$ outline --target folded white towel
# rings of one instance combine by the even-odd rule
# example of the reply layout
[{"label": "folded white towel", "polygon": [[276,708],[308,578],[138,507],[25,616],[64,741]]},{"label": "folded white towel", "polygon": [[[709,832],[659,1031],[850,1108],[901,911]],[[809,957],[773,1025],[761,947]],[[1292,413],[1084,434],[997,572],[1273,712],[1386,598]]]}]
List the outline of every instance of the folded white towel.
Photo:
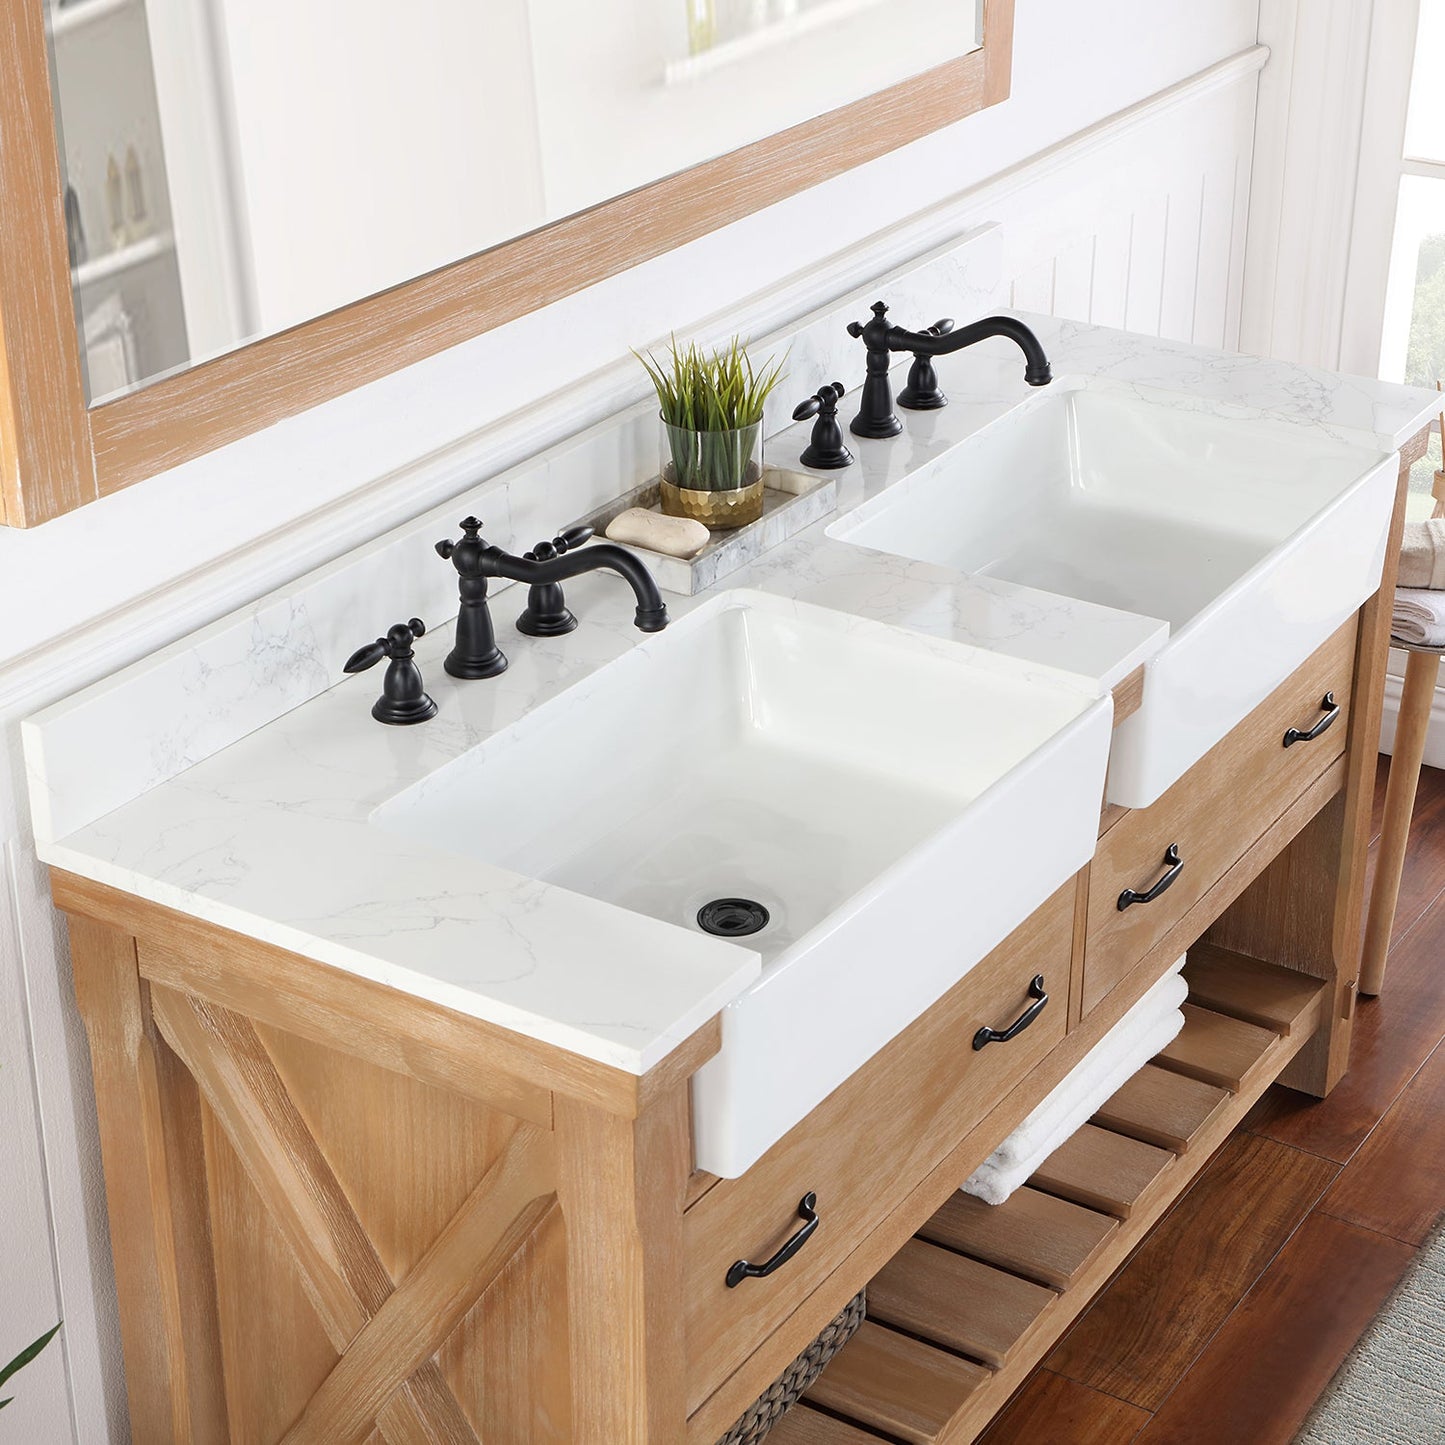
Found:
[{"label": "folded white towel", "polygon": [[1130,1009],[1108,1034],[964,1183],[963,1189],[991,1204],[1001,1204],[1136,1072],[1175,1038],[1185,1022],[1179,1006],[1187,996],[1187,986],[1179,972],[1185,960],[1181,960]]},{"label": "folded white towel", "polygon": [[1397,587],[1392,622],[1392,634],[1402,641],[1418,646],[1445,647],[1445,592],[1427,588]]},{"label": "folded white towel", "polygon": [[[1398,582],[1401,587],[1427,589],[1445,589],[1445,518],[1436,517],[1428,520],[1406,523],[1403,530],[1398,576]],[[1444,473],[1436,472],[1437,484]]]}]

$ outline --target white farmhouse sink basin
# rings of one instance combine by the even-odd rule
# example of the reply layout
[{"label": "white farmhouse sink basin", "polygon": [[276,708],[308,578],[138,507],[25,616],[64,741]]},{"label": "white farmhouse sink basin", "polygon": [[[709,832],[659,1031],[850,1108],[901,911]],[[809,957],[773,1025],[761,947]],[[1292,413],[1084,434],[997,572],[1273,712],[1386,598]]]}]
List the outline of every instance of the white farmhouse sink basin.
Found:
[{"label": "white farmhouse sink basin", "polygon": [[701,907],[717,899],[750,899],[768,910],[769,924],[737,942],[762,954],[762,977],[724,1011],[722,1052],[694,1080],[697,1164],[733,1177],[942,994],[1090,858],[1093,849],[1109,744],[1111,705],[1080,679],[754,591],[720,596],[378,809],[372,822],[446,849],[694,931]]},{"label": "white farmhouse sink basin", "polygon": [[1107,784],[1111,803],[1147,807],[1322,643],[1378,586],[1395,490],[1397,460],[1365,446],[1337,441],[1317,428],[1268,419],[1210,413],[1189,396],[1095,381],[1062,380],[833,525],[827,534],[851,543],[1161,619],[1171,627],[1168,643],[1147,665],[1142,707],[1117,729]]}]

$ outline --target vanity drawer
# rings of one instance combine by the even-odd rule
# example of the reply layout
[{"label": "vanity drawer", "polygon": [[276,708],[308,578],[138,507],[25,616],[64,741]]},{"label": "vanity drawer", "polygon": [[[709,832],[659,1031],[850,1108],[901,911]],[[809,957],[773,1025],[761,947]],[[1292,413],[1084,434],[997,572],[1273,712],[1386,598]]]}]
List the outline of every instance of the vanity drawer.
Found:
[{"label": "vanity drawer", "polygon": [[[813,1110],[740,1178],[717,1182],[684,1216],[689,1412],[697,1408],[822,1281],[840,1268],[865,1237],[900,1204],[926,1173],[1065,1036],[1076,881],[1069,882],[932,1007]],[[725,1281],[735,1261],[766,1262],[803,1227],[799,1201],[813,1193],[820,1223],[795,1255],[766,1278],[745,1278],[731,1289]],[[981,1026],[1003,1030],[1036,1003],[1029,986],[1041,974],[1049,1000],[1012,1040],[972,1047]],[[863,1270],[850,1292],[867,1282],[867,1270]]]},{"label": "vanity drawer", "polygon": [[[1086,1013],[1184,917],[1282,813],[1346,748],[1358,618],[1354,616],[1151,807],[1129,812],[1103,834],[1091,868],[1082,1006]],[[1339,711],[1314,738],[1298,737],[1286,746],[1287,733],[1315,729],[1329,716],[1321,701],[1330,692]],[[1121,909],[1120,902],[1132,895],[1136,900]]]}]

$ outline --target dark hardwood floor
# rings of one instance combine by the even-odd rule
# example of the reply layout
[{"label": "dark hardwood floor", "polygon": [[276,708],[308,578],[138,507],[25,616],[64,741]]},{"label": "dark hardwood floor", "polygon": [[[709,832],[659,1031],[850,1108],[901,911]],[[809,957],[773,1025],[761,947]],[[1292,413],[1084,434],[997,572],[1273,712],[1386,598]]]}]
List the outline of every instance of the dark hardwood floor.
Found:
[{"label": "dark hardwood floor", "polygon": [[[1336,1370],[1387,1299],[1445,1208],[1445,774],[1427,767],[1422,775],[1383,993],[1358,1005],[1350,1072],[1327,1100],[1314,1100],[1277,1086],[1271,1090],[1023,1387],[981,1440],[998,1445],[1288,1445]],[[1387,760],[1382,758],[1376,788],[1375,829],[1379,827]]]}]

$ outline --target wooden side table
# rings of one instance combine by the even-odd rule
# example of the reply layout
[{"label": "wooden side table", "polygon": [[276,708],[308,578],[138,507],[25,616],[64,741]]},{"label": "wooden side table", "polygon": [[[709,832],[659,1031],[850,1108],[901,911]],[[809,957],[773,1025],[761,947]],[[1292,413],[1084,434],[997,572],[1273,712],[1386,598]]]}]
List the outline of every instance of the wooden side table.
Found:
[{"label": "wooden side table", "polygon": [[1377,995],[1382,985],[1399,892],[1422,759],[1444,649],[1418,646],[1391,638],[1391,645],[1408,653],[1388,781],[1375,878],[1369,903],[1358,992],[1367,995]]}]

